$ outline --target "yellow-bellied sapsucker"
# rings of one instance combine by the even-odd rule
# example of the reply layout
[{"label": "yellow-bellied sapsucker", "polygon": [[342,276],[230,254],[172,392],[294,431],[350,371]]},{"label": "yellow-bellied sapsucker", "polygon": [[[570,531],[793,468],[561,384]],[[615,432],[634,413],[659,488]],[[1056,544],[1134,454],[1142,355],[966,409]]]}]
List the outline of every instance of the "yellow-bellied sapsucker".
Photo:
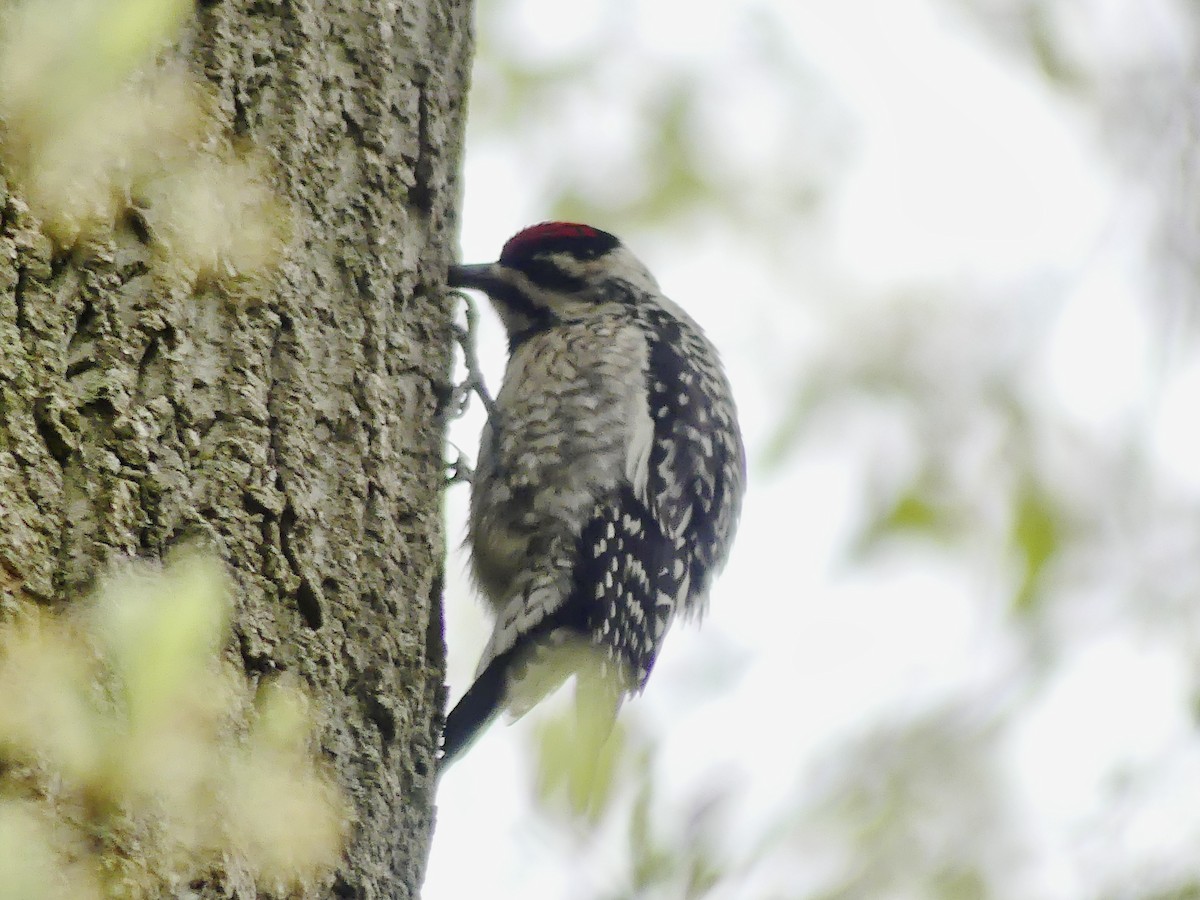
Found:
[{"label": "yellow-bellied sapsucker", "polygon": [[607,677],[621,696],[643,688],[671,622],[678,616],[703,612],[713,575],[725,563],[735,532],[746,478],[744,450],[731,391],[714,347],[684,310],[662,295],[652,274],[613,235],[585,225],[552,222],[528,227],[506,242],[498,262],[450,268],[449,285],[486,292],[507,329],[510,361],[484,430],[471,492],[469,535],[475,580],[497,616],[494,628],[473,684],[447,717],[443,740],[443,764],[457,755],[502,708],[521,714],[547,691],[545,686],[523,697],[522,685],[546,649],[579,639],[601,651]]}]

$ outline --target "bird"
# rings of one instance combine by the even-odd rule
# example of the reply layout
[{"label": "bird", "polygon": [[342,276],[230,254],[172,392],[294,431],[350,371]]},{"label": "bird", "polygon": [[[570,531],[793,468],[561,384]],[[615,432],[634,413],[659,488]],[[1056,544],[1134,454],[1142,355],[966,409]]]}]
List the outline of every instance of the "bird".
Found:
[{"label": "bird", "polygon": [[615,705],[643,689],[673,620],[703,614],[714,577],[727,560],[737,527],[746,479],[745,451],[732,392],[717,351],[693,318],[662,293],[653,275],[615,235],[590,225],[547,221],[521,230],[505,243],[496,262],[449,267],[448,286],[488,296],[507,333],[508,359],[501,389],[490,403],[471,484],[468,536],[473,578],[496,618],[473,683],[444,720],[441,768],[459,756],[503,709],[519,717],[585,664],[579,655],[560,655],[564,648],[588,648]]}]

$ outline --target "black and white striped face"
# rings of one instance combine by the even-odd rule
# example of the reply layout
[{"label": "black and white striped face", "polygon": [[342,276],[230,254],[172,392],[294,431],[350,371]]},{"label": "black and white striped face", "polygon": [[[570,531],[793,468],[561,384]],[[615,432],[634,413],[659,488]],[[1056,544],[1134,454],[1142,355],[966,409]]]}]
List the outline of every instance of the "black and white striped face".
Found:
[{"label": "black and white striped face", "polygon": [[550,327],[557,322],[581,319],[595,313],[597,305],[614,302],[613,285],[620,281],[641,292],[658,293],[657,283],[644,266],[611,234],[585,225],[559,222],[550,222],[532,226],[518,233],[506,243],[497,262],[477,265],[451,266],[449,274],[449,286],[479,290],[489,294],[511,337]]}]

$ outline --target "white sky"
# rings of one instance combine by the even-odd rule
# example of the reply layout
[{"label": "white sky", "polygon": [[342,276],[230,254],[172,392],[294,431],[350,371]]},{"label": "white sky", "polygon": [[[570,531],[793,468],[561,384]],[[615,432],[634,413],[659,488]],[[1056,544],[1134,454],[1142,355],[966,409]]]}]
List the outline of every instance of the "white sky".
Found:
[{"label": "white sky", "polygon": [[[824,241],[836,266],[872,289],[898,284],[1018,283],[1025,278],[1060,275],[1073,285],[1070,301],[1053,331],[1046,367],[1051,394],[1083,428],[1102,432],[1134,411],[1145,391],[1148,339],[1138,305],[1140,260],[1108,229],[1121,199],[1081,115],[1020,67],[988,49],[929,0],[781,0],[748,5],[776,10],[788,40],[817,70],[852,114],[856,148]],[[714,771],[744,786],[734,815],[759,824],[830,746],[891,712],[958,695],[965,685],[999,680],[1016,663],[993,606],[968,599],[997,587],[960,560],[922,550],[847,573],[838,566],[863,489],[843,448],[830,446],[766,478],[753,470],[735,556],[716,587],[704,629],[675,628],[645,696],[627,705],[625,714],[652,721],[665,736],[663,784],[682,793]],[[1194,836],[1197,810],[1179,810],[1164,792],[1123,836],[1124,848],[1085,833],[1105,816],[1104,788],[1125,764],[1157,761],[1165,784],[1200,786],[1200,762],[1187,743],[1187,664],[1148,637],[1112,627],[1074,648],[1001,751],[1015,801],[1028,816],[1029,856],[1000,878],[1014,897],[1081,897],[1128,859],[1151,861]],[[571,842],[528,817],[528,733],[536,713],[512,728],[498,723],[443,780],[425,899],[569,897],[578,883],[615,889],[599,854],[573,855]],[[738,393],[752,466],[779,417],[778,363],[763,362],[762,322],[783,323],[766,352],[787,356],[802,346],[780,301],[795,289],[767,273],[712,266],[723,251],[737,256],[745,236],[716,224],[694,243],[637,248],[668,291],[717,337]],[[511,232],[545,217],[528,182],[528,164],[501,144],[468,148],[462,251],[465,261],[492,259]],[[660,59],[701,60],[726,56],[747,3],[715,0],[699,16],[682,0],[625,3],[633,44]],[[463,578],[465,487],[451,492],[448,633],[452,696],[465,689],[488,630]],[[1200,365],[1173,383],[1153,421],[1156,449],[1168,469],[1200,491],[1200,432],[1192,424],[1200,387]],[[526,0],[508,25],[547,56],[583,40],[602,15],[602,1]],[[769,95],[735,96],[728,110],[739,128],[777,134]],[[731,676],[715,698],[688,693],[688,681],[715,655]],[[494,388],[502,368],[503,338],[491,315],[480,341]],[[1105,40],[1120,41],[1122,20],[1112,4],[1098,1]],[[474,409],[453,436],[473,456],[480,417]],[[588,160],[596,145],[552,148]]]}]

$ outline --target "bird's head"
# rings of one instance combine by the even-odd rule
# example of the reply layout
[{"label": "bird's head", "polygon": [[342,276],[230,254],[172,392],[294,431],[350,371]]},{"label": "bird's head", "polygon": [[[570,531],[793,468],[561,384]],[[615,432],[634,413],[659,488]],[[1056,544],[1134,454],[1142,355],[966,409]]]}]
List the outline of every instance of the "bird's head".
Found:
[{"label": "bird's head", "polygon": [[567,321],[594,315],[598,306],[620,302],[622,289],[658,293],[658,287],[652,275],[614,235],[587,225],[559,222],[546,222],[524,229],[508,240],[496,262],[472,265],[454,265],[449,270],[450,287],[481,290],[491,298],[511,338]]}]

